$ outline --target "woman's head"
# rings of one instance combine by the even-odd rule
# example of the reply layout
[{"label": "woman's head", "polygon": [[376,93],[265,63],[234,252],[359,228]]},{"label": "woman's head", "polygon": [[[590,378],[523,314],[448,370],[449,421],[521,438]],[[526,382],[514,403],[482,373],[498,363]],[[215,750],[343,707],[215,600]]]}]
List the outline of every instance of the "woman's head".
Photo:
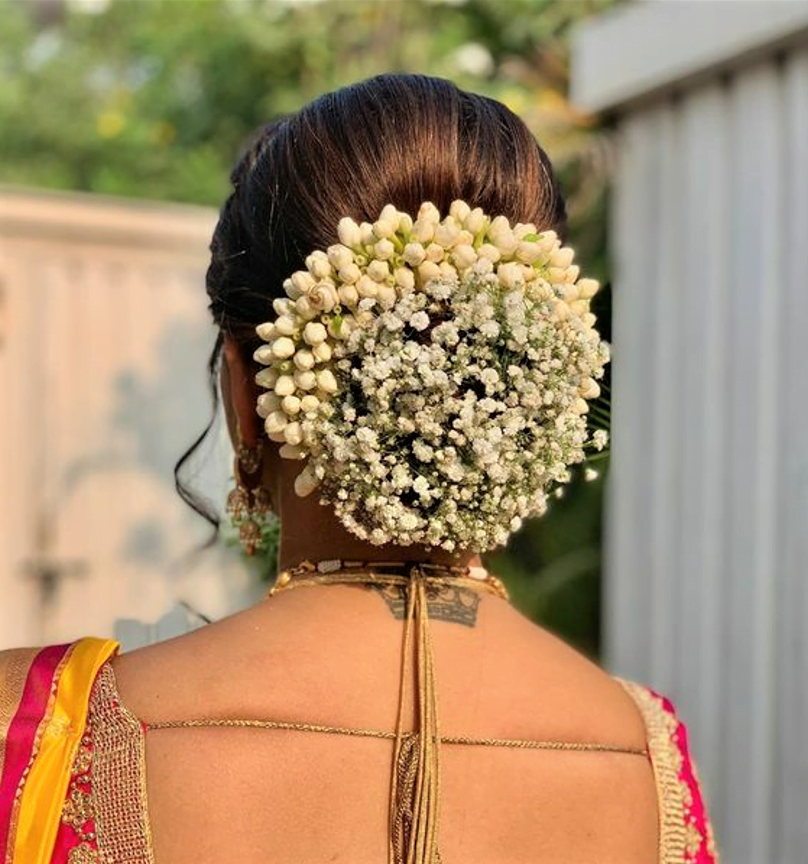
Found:
[{"label": "woman's head", "polygon": [[[322,96],[290,116],[266,126],[231,174],[233,189],[223,207],[211,244],[211,260],[206,279],[211,311],[220,332],[209,368],[214,379],[223,347],[226,361],[222,367],[222,388],[231,434],[251,445],[265,434],[256,415],[253,350],[260,343],[254,327],[267,320],[272,299],[284,296],[283,281],[303,267],[306,255],[337,243],[337,225],[346,215],[359,222],[373,222],[387,204],[414,215],[429,200],[444,214],[457,198],[490,214],[504,216],[512,223],[533,223],[539,231],[565,231],[565,205],[547,157],[521,119],[496,100],[462,91],[449,81],[417,75],[382,75]],[[267,464],[274,499],[300,469],[277,457],[277,447],[270,447]],[[200,511],[198,503],[179,482],[180,493]]]}]

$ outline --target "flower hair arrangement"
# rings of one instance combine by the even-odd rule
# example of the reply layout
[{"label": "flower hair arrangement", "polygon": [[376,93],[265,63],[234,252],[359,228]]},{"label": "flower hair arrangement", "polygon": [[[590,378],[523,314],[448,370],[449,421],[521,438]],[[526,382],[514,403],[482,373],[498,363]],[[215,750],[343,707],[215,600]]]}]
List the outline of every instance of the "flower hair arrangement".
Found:
[{"label": "flower hair arrangement", "polygon": [[432,203],[422,204],[415,219],[388,204],[373,225],[342,218],[337,229],[340,243],[307,256],[305,268],[284,281],[285,296],[272,302],[277,318],[256,328],[264,343],[253,355],[262,366],[255,381],[266,390],[256,404],[270,439],[281,443],[281,457],[308,461],[294,482],[297,495],[306,496],[319,486],[321,504],[331,504],[348,531],[373,544],[412,544],[484,551],[503,545],[525,518],[545,512],[549,491],[570,479],[569,465],[585,461],[585,448],[603,449],[607,434],[600,429],[589,439],[586,401],[595,399],[610,351],[595,329],[589,302],[600,286],[594,279],[580,278],[572,248],[562,246],[554,231],[538,232],[533,224],[510,225],[504,216],[491,217],[456,200],[444,219]]}]

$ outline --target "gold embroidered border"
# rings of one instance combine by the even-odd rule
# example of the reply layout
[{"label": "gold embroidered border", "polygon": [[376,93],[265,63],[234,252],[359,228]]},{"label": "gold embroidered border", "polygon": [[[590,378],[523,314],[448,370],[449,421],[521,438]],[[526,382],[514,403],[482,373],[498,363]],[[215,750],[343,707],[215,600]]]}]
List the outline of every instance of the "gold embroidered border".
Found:
[{"label": "gold embroidered border", "polygon": [[4,768],[8,733],[11,722],[18,710],[30,668],[40,649],[33,648],[8,650],[0,653],[0,777],[2,777]]},{"label": "gold embroidered border", "polygon": [[13,860],[20,814],[20,808],[24,786],[33,764],[39,752],[43,736],[48,728],[54,713],[58,683],[62,673],[72,653],[73,647],[71,644],[55,668],[51,679],[47,704],[44,713],[36,730],[29,759],[23,771],[21,779],[15,793],[15,797],[12,806],[7,841],[6,864],[13,864]]},{"label": "gold embroidered border", "polygon": [[93,740],[92,793],[99,856],[102,864],[154,864],[154,854],[148,816],[144,732],[138,720],[120,704],[113,671],[108,662],[100,670],[91,699],[94,729]]},{"label": "gold embroidered border", "polygon": [[665,710],[661,699],[650,692],[645,687],[630,681],[617,679],[632,698],[643,716],[657,792],[659,816],[659,864],[686,864],[686,855],[688,835],[685,817],[685,806],[683,785],[680,781],[683,759],[674,739],[677,726],[676,718]]}]

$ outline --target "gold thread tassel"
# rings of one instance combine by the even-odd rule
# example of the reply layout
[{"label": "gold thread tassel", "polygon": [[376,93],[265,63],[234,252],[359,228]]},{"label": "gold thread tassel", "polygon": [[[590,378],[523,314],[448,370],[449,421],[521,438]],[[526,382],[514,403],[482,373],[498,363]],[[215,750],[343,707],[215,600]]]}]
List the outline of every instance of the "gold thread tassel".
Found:
[{"label": "gold thread tassel", "polygon": [[[440,772],[440,740],[433,649],[429,624],[428,606],[424,572],[415,564],[410,571],[410,580],[407,586],[407,610],[403,643],[401,681],[391,784],[389,864],[441,864],[437,845],[439,818]],[[417,729],[406,738],[403,729],[403,716],[406,699],[406,684],[409,672],[413,625],[415,629],[417,708]]]}]

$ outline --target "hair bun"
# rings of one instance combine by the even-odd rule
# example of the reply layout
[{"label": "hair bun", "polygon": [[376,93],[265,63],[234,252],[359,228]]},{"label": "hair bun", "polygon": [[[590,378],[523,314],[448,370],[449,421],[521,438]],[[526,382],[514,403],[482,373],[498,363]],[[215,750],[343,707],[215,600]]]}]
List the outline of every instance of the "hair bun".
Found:
[{"label": "hair bun", "polygon": [[503,215],[492,216],[456,200],[445,218],[427,201],[413,217],[388,204],[373,224],[342,219],[337,227],[340,243],[308,255],[305,268],[284,281],[285,297],[273,301],[274,318],[255,328],[264,343],[253,355],[264,366],[255,379],[266,391],[256,404],[270,439],[282,443],[282,457],[307,461],[294,484],[302,497],[318,488],[322,504],[331,504],[348,531],[373,544],[413,544],[483,551],[503,545],[525,518],[544,513],[551,488],[570,480],[569,466],[584,460],[586,447],[606,444],[602,429],[589,440],[586,418],[588,400],[595,399],[610,351],[596,330],[589,304],[599,285],[594,279],[580,278],[572,248],[562,246],[554,231],[538,232],[533,224],[511,225]]}]

